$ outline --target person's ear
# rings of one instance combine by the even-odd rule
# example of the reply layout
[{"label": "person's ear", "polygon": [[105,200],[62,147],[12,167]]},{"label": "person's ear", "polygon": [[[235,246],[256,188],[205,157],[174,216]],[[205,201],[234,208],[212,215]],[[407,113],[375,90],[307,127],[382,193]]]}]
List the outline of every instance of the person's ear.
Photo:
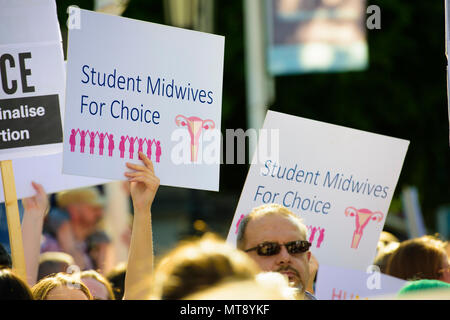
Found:
[{"label": "person's ear", "polygon": [[309,262],[311,258],[311,252],[309,251],[307,252],[307,256],[308,262]]}]

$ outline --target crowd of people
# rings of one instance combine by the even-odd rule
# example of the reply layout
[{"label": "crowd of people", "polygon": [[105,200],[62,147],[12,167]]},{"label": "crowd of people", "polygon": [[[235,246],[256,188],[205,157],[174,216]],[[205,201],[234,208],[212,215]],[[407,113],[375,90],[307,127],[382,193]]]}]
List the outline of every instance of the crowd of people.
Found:
[{"label": "crowd of people", "polygon": [[[200,237],[182,241],[156,263],[154,258],[151,208],[159,187],[159,180],[150,159],[141,151],[141,164],[126,163],[129,170],[124,173],[128,181],[133,210],[133,219],[129,250],[128,261],[112,267],[107,265],[110,240],[106,234],[98,229],[104,203],[96,188],[86,188],[58,193],[56,197],[56,206],[52,208],[45,190],[37,183],[32,183],[37,194],[22,201],[24,210],[22,224],[23,242],[27,278],[23,279],[16,274],[7,248],[0,246],[0,299],[7,300],[189,300],[239,299],[270,300],[315,300],[315,282],[319,264],[311,251],[307,228],[301,219],[287,208],[277,204],[269,204],[254,208],[239,224],[236,248],[217,235],[208,233]],[[408,280],[408,284],[398,292],[397,297],[406,297],[410,294],[423,294],[431,289],[450,290],[449,245],[434,235],[401,241],[388,232],[383,232],[380,238],[374,263],[382,273],[401,279]]]}]

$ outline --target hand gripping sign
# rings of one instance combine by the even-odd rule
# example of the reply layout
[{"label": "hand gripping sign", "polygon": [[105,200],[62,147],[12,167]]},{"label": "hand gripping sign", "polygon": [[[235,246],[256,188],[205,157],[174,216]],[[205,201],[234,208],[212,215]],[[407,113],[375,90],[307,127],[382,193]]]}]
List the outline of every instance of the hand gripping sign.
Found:
[{"label": "hand gripping sign", "polygon": [[197,159],[199,140],[199,138],[203,129],[207,130],[215,128],[215,124],[213,120],[207,119],[208,120],[203,120],[197,117],[193,116],[188,118],[182,115],[177,115],[175,119],[176,126],[187,126],[191,139],[191,161],[196,163]]}]

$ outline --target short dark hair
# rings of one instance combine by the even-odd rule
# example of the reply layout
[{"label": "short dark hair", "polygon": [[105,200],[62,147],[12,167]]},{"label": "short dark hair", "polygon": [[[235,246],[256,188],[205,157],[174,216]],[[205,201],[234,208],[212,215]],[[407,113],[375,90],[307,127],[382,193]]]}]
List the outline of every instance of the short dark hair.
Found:
[{"label": "short dark hair", "polygon": [[34,300],[31,290],[28,285],[9,268],[0,269],[0,300]]},{"label": "short dark hair", "polygon": [[3,244],[0,243],[0,268],[4,267],[8,268],[12,268],[12,262],[11,257],[7,250],[6,249]]},{"label": "short dark hair", "polygon": [[124,291],[124,287],[126,271],[126,263],[121,263],[117,265],[106,275],[106,277],[110,283],[111,283],[114,294],[116,300],[121,300],[123,299]]},{"label": "short dark hair", "polygon": [[442,277],[441,270],[444,259],[447,255],[445,250],[446,242],[442,241],[436,237],[429,235],[411,239],[402,242],[389,258],[387,263],[386,274],[405,280],[410,281],[425,279],[433,279],[438,280]]}]

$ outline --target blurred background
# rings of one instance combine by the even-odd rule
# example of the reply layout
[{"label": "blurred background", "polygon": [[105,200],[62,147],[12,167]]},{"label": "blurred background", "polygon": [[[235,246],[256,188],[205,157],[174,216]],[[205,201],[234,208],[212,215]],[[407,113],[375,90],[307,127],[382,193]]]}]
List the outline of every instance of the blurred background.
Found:
[{"label": "blurred background", "polygon": [[[58,12],[65,52],[67,47],[67,7],[74,4],[83,9],[96,10],[139,20],[181,27],[225,36],[225,50],[221,130],[259,128],[267,109],[338,125],[409,140],[410,144],[384,229],[403,239],[427,233],[440,233],[441,237],[449,239],[450,219],[450,184],[449,119],[448,111],[445,44],[445,1],[341,0],[250,0],[237,1],[215,0],[141,0],[117,1],[113,0],[93,1],[57,0]],[[211,230],[226,238],[249,168],[248,164],[223,164],[220,171],[220,193],[161,186],[153,208],[153,227],[156,255],[164,253],[182,239]]]}]

